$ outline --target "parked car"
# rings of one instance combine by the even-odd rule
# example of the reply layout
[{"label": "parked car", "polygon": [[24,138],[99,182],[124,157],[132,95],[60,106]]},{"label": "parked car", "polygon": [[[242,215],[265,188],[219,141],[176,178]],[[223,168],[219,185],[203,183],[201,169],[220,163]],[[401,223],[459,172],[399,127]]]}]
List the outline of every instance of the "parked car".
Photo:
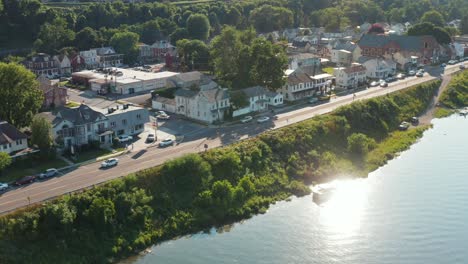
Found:
[{"label": "parked car", "polygon": [[382,83],[381,81],[379,85],[381,86],[379,87],[388,87],[388,83],[384,81]]},{"label": "parked car", "polygon": [[270,118],[266,116],[262,117],[261,117],[257,119],[257,123],[263,123],[268,121],[269,119],[270,121]]},{"label": "parked car", "polygon": [[314,104],[318,102],[319,101],[318,98],[314,97],[313,97],[309,99],[308,102],[310,104]]},{"label": "parked car", "polygon": [[374,81],[370,83],[370,86],[373,87],[379,86],[379,82],[375,81]]},{"label": "parked car", "polygon": [[247,123],[253,120],[253,117],[251,116],[245,116],[245,117],[241,119],[242,124],[243,123]]},{"label": "parked car", "polygon": [[410,126],[411,125],[407,122],[402,122],[399,126],[399,130],[403,131],[408,129]]},{"label": "parked car", "polygon": [[167,139],[166,139],[162,141],[159,143],[159,147],[165,147],[170,146],[175,144],[174,140],[169,138]]},{"label": "parked car", "polygon": [[146,140],[147,143],[151,143],[156,141],[156,139],[155,134],[148,134]]},{"label": "parked car", "polygon": [[416,77],[423,77],[424,76],[424,72],[419,71],[416,75]]},{"label": "parked car", "polygon": [[411,119],[411,123],[414,125],[418,125],[419,123],[419,119],[416,117],[412,117]]},{"label": "parked car", "polygon": [[445,62],[444,64],[443,62],[440,66],[443,68],[447,67],[446,66]]},{"label": "parked car", "polygon": [[160,114],[155,117],[158,119],[165,120],[169,120],[170,118],[170,116],[164,113],[165,114]]},{"label": "parked car", "polygon": [[16,181],[15,184],[16,185],[18,186],[28,184],[34,182],[36,180],[36,176],[26,176]]},{"label": "parked car", "polygon": [[457,61],[455,60],[452,60],[448,61],[449,66],[450,65],[453,65],[457,63]]},{"label": "parked car", "polygon": [[385,79],[385,82],[390,83],[395,81],[395,78],[393,77],[389,77]]},{"label": "parked car", "polygon": [[8,189],[9,187],[10,186],[6,183],[0,183],[0,192],[2,192]]},{"label": "parked car", "polygon": [[157,111],[155,114],[156,116],[161,115],[166,115],[166,112],[162,111]]},{"label": "parked car", "polygon": [[101,163],[101,168],[107,168],[115,166],[119,165],[118,164],[118,159],[116,158],[112,158],[108,159]]},{"label": "parked car", "polygon": [[55,176],[59,174],[58,170],[54,168],[49,168],[51,169],[48,169],[44,172],[39,174],[39,178],[42,179],[51,177]]},{"label": "parked car", "polygon": [[133,137],[128,135],[120,135],[118,138],[119,142],[122,143],[123,143],[133,140]]},{"label": "parked car", "polygon": [[412,70],[408,72],[408,75],[411,76],[415,76],[416,74],[417,73],[413,70]]},{"label": "parked car", "polygon": [[407,76],[405,74],[401,73],[399,73],[396,77],[396,78],[401,80],[405,78]]},{"label": "parked car", "polygon": [[318,98],[320,102],[321,101],[328,101],[332,98],[331,97],[330,95],[324,95],[322,96],[321,96]]}]

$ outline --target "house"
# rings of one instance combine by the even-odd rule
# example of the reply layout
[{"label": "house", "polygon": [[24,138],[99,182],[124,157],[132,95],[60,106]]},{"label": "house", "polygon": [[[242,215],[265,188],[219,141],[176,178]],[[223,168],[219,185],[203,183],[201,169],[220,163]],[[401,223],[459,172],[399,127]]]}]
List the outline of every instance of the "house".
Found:
[{"label": "house", "polygon": [[267,91],[266,96],[267,94],[268,104],[271,106],[278,106],[283,104],[283,95],[280,93],[269,91]]},{"label": "house", "polygon": [[342,65],[348,65],[352,63],[350,62],[357,60],[358,57],[355,55],[355,51],[357,47],[358,46],[354,43],[350,41],[342,39],[335,39],[337,40],[330,41],[330,42],[327,46],[329,50],[330,54],[330,58],[331,62]]},{"label": "house", "polygon": [[328,92],[331,87],[331,85],[333,77],[332,75],[325,73],[317,75],[313,76],[309,76],[311,77],[313,81],[313,85],[317,93],[322,93]]},{"label": "house", "polygon": [[459,29],[460,29],[461,25],[461,19],[457,19],[453,20],[447,23],[448,28],[449,27],[453,27]]},{"label": "house", "polygon": [[110,128],[108,118],[102,113],[93,109],[86,105],[82,104],[78,107],[74,108],[59,108],[52,122],[53,135],[56,143],[67,149],[72,147],[77,147],[89,144],[94,141],[104,145],[108,145],[112,144],[113,132]]},{"label": "house", "polygon": [[269,102],[267,95],[267,91],[264,87],[258,86],[246,88],[237,92],[243,93],[248,102],[248,105],[244,107],[236,109],[233,113],[233,117],[235,117],[243,115],[254,112],[258,112],[267,110]]},{"label": "house", "polygon": [[59,68],[57,63],[50,55],[43,53],[38,53],[30,58],[29,60],[23,61],[23,63],[27,69],[28,69],[34,73],[38,76],[43,75],[49,77],[59,76]]},{"label": "house", "polygon": [[314,43],[314,40],[312,36],[300,36],[302,37],[297,37],[293,40],[291,49],[292,48],[295,52],[301,53],[305,53],[309,52],[311,48]]},{"label": "house", "polygon": [[151,46],[143,43],[140,43],[137,45],[139,50],[139,55],[138,57],[140,62],[145,63],[147,63],[154,62],[155,58],[153,54],[153,51]]},{"label": "house", "polygon": [[87,69],[93,69],[97,67],[99,63],[97,55],[97,51],[96,49],[92,49],[90,50],[84,51],[80,51],[79,54],[84,60],[85,65]]},{"label": "house", "polygon": [[12,125],[5,121],[0,121],[0,152],[5,152],[13,157],[17,157],[23,155],[24,151],[29,149],[28,148],[27,136]]},{"label": "house", "polygon": [[359,63],[363,65],[366,69],[366,74],[367,78],[376,79],[384,79],[390,76],[393,76],[396,72],[397,65],[396,62],[387,59],[377,58],[361,57],[359,61]]},{"label": "house", "polygon": [[102,68],[111,67],[118,67],[123,65],[123,54],[119,54],[115,52],[114,48],[110,47],[103,47],[99,48],[95,48],[97,56],[97,60],[99,67],[104,67]]},{"label": "house", "polygon": [[71,71],[74,72],[82,70],[86,68],[85,58],[78,54],[75,54],[70,57],[70,59]]},{"label": "house", "polygon": [[318,68],[320,67],[320,58],[317,56],[313,54],[309,53],[295,53],[293,54],[289,54],[288,56],[289,64],[288,68],[294,70],[295,70],[301,67],[314,66]]},{"label": "house", "polygon": [[[402,69],[406,66],[403,66],[409,62],[406,60],[412,56],[418,57],[418,63],[434,63],[439,61],[439,56],[441,51],[440,46],[434,37],[430,36],[409,36],[387,35],[366,34],[360,39],[358,43],[360,50],[362,56],[371,57],[383,57],[394,60],[399,59],[397,62]],[[394,58],[396,53],[400,53],[400,57]]]},{"label": "house", "polygon": [[301,33],[301,29],[299,28],[292,28],[288,29],[285,29],[282,33],[281,35],[288,40],[288,42],[293,40]]},{"label": "house", "polygon": [[357,63],[353,63],[348,67],[342,67],[334,68],[335,84],[337,88],[341,88],[345,89],[356,88],[365,83],[367,78],[366,75],[366,68],[362,65]]},{"label": "house", "polygon": [[165,58],[167,54],[171,54],[169,55],[174,56],[176,55],[176,47],[172,45],[169,41],[165,40],[160,40],[162,41],[156,41],[153,45],[152,43],[151,48],[153,53],[153,57],[156,58],[161,59]]},{"label": "house", "polygon": [[48,79],[44,76],[39,76],[37,80],[39,83],[39,89],[43,92],[44,98],[43,105],[42,103],[42,108],[51,108],[63,106],[67,103],[67,89],[64,87],[60,87],[57,83],[53,83]]},{"label": "house", "polygon": [[171,98],[167,98],[159,95],[155,93],[153,93],[152,96],[152,109],[166,111],[164,112],[176,113],[176,104],[175,99]]},{"label": "house", "polygon": [[206,123],[211,123],[223,121],[225,116],[230,108],[230,98],[227,89],[222,88],[212,81],[207,81],[207,83],[202,83],[199,89],[178,89],[175,93],[176,109],[176,113],[186,116],[188,118],[200,121]]},{"label": "house", "polygon": [[94,108],[93,109],[102,113],[108,119],[109,129],[113,131],[115,136],[126,135],[137,135],[143,132],[145,128],[145,124],[149,122],[149,113],[147,109],[129,104],[123,105],[118,105],[114,107],[106,109],[102,109]]},{"label": "house", "polygon": [[286,83],[279,91],[286,101],[294,101],[306,98],[315,95],[316,90],[313,84],[313,80],[305,73],[301,71],[294,71],[290,73],[288,71],[286,78],[287,78]]},{"label": "house", "polygon": [[204,75],[201,73],[197,71],[194,71],[190,72],[180,73],[170,78],[169,81],[174,87],[181,88],[189,88],[195,86],[199,86]]},{"label": "house", "polygon": [[68,76],[70,75],[72,71],[71,62],[67,55],[55,55],[53,58],[58,66],[59,70],[59,74],[63,76]]}]

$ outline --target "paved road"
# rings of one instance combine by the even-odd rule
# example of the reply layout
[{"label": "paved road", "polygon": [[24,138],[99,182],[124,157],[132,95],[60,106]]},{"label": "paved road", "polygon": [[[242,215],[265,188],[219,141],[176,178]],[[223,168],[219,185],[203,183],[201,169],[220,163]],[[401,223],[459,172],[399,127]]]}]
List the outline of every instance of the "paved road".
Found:
[{"label": "paved road", "polygon": [[[428,69],[429,74],[421,78],[411,77],[398,83],[392,83],[386,88],[377,87],[357,92],[354,99],[352,94],[333,99],[328,103],[315,106],[309,106],[296,110],[272,116],[270,121],[260,124],[254,122],[247,124],[235,124],[227,127],[213,128],[201,128],[195,129],[185,135],[185,140],[176,146],[165,148],[150,148],[127,154],[119,158],[120,162],[117,167],[104,170],[100,169],[98,163],[82,166],[61,176],[8,191],[0,197],[0,213],[6,213],[30,204],[38,203],[68,193],[82,189],[144,169],[161,164],[168,160],[190,153],[196,153],[204,150],[204,143],[212,148],[232,143],[236,141],[257,135],[267,130],[280,128],[312,117],[330,112],[341,106],[351,103],[352,101],[381,96],[391,92],[404,89],[412,85],[428,81],[440,77],[441,68]],[[458,70],[458,65],[445,68],[445,74],[450,74]]]}]

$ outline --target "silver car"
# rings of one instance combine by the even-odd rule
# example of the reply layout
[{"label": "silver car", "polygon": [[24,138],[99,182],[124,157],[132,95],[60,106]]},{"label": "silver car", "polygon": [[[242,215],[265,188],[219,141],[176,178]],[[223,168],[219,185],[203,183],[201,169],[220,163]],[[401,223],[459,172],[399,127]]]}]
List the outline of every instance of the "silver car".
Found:
[{"label": "silver car", "polygon": [[0,183],[0,192],[2,192],[8,189],[9,185],[6,183]]},{"label": "silver car", "polygon": [[116,158],[112,158],[108,159],[101,163],[101,168],[106,168],[118,165],[118,159]]},{"label": "silver car", "polygon": [[39,173],[39,178],[42,179],[51,177],[55,176],[59,173],[57,169],[53,168],[49,169],[48,169],[44,172],[40,174]]},{"label": "silver car", "polygon": [[169,146],[174,145],[175,141],[174,143],[174,140],[169,138],[170,139],[166,139],[162,141],[159,143],[159,147],[165,147]]}]

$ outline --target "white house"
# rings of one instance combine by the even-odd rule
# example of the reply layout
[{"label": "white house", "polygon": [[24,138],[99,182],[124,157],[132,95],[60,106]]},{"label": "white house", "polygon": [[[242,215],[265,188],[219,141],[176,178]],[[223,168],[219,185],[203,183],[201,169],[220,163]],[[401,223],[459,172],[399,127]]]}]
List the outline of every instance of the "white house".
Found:
[{"label": "white house", "polygon": [[188,118],[200,121],[206,123],[213,123],[219,121],[223,121],[230,107],[230,98],[227,89],[222,88],[212,81],[208,81],[200,86],[200,89],[178,89],[175,93],[176,109],[176,113],[186,116]]},{"label": "white house", "polygon": [[56,61],[56,62],[58,66],[60,75],[67,75],[71,74],[72,71],[71,62],[67,55],[57,55],[52,58]]},{"label": "white house", "polygon": [[80,56],[84,59],[86,67],[86,68],[91,69],[92,69],[98,66],[98,62],[97,51],[94,49],[90,49],[92,50],[80,51]]},{"label": "white house", "polygon": [[5,121],[0,121],[0,152],[5,152],[10,155],[14,157],[22,155],[20,153],[28,148],[27,136],[12,125]]},{"label": "white house", "polygon": [[160,96],[157,94],[153,94],[152,97],[152,109],[166,111],[164,112],[176,113],[176,104],[175,99],[168,98]]},{"label": "white house", "polygon": [[337,88],[342,88],[346,89],[355,88],[367,81],[366,80],[366,68],[362,65],[354,62],[351,66],[347,67],[342,67],[334,68],[334,73],[336,85]]},{"label": "white house", "polygon": [[283,104],[283,95],[280,93],[269,91],[267,91],[268,104],[271,106],[278,106]]},{"label": "white house", "polygon": [[366,75],[368,78],[375,79],[383,79],[395,74],[396,72],[397,63],[391,60],[387,60],[379,58],[370,58],[362,57],[360,60],[361,64],[366,68]]},{"label": "white house", "polygon": [[248,101],[248,105],[242,108],[236,109],[238,110],[233,111],[233,117],[243,115],[254,112],[265,111],[268,107],[269,100],[267,94],[267,90],[263,87],[259,86],[255,86],[240,90],[239,92],[243,93]]},{"label": "white house", "polygon": [[290,101],[294,101],[313,96],[316,92],[313,81],[307,74],[301,71],[291,71],[293,72],[288,71],[286,74],[286,79],[287,77],[286,83],[282,88],[278,90],[285,100]]}]

